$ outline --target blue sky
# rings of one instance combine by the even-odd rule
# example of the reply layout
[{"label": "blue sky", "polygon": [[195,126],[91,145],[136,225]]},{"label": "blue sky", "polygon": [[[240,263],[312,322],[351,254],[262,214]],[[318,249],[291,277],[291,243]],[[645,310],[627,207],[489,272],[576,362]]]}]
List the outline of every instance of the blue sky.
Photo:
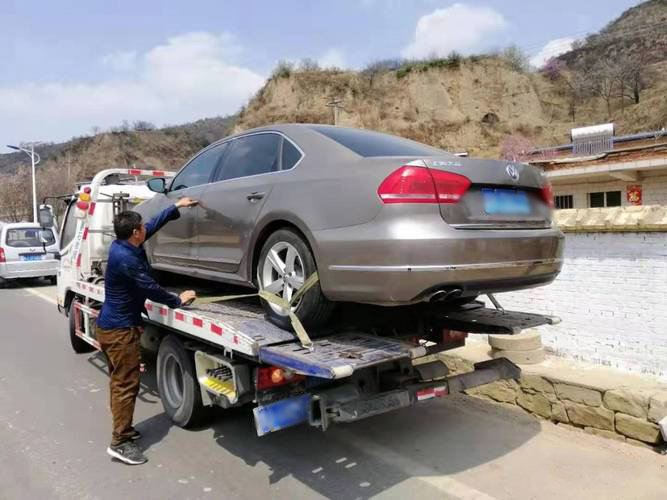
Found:
[{"label": "blue sky", "polygon": [[543,50],[566,49],[573,39],[598,30],[625,10],[639,2],[630,0],[546,1],[495,0],[466,2],[435,0],[282,0],[231,0],[175,2],[153,0],[67,1],[0,0],[0,56],[0,144],[30,139],[59,141],[90,132],[92,126],[107,128],[124,120],[146,119],[161,125],[234,112],[259,88],[278,60],[310,57],[325,65],[359,68],[374,60],[392,57],[420,57],[457,50],[463,53],[483,52],[516,43],[538,62],[546,56]]}]

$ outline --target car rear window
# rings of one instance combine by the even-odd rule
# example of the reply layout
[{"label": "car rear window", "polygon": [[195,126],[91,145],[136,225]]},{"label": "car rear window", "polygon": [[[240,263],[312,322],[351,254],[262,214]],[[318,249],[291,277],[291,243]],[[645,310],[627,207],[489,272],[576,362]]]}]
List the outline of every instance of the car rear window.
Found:
[{"label": "car rear window", "polygon": [[312,129],[333,140],[363,157],[390,156],[427,156],[450,155],[447,152],[413,141],[399,137],[372,131],[321,125],[311,125]]},{"label": "car rear window", "polygon": [[[19,248],[42,246],[39,236],[40,228],[15,228],[7,230],[5,243],[7,246]],[[48,239],[47,246],[55,243],[55,237],[53,233],[49,228],[44,230]]]}]

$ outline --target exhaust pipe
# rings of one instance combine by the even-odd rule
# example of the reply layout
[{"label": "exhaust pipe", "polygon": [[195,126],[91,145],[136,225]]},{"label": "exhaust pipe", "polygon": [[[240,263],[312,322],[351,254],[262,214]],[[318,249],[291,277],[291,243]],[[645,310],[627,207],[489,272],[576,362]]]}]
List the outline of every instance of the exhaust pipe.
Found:
[{"label": "exhaust pipe", "polygon": [[459,297],[463,292],[463,290],[459,288],[455,288],[451,289],[439,290],[434,293],[428,298],[428,302],[432,303],[435,302],[445,302]]}]

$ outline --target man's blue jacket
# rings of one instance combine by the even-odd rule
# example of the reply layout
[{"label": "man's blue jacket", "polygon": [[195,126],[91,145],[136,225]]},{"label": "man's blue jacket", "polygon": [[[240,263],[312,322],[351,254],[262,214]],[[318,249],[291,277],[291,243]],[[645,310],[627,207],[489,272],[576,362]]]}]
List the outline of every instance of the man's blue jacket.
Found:
[{"label": "man's blue jacket", "polygon": [[[105,299],[100,313],[97,320],[97,325],[103,329],[111,329],[137,327],[142,324],[141,316],[146,298],[161,303],[173,308],[179,307],[182,303],[179,297],[162,289],[149,274],[150,268],[143,245],[137,248],[126,240],[114,240],[111,244],[105,278]],[[164,210],[146,224],[146,240],[150,237],[169,221],[180,218],[179,208],[173,205]]]}]

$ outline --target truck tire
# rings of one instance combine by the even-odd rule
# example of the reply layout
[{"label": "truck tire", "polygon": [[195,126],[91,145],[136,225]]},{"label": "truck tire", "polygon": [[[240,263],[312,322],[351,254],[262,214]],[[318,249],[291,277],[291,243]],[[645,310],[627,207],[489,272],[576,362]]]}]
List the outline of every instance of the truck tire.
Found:
[{"label": "truck tire", "polygon": [[93,346],[76,335],[75,330],[75,313],[74,304],[79,302],[75,299],[71,300],[68,312],[69,334],[71,345],[74,352],[79,354],[88,353],[95,351],[95,349]]},{"label": "truck tire", "polygon": [[[312,252],[301,236],[291,229],[281,229],[270,235],[262,247],[255,271],[255,277],[258,285],[288,300],[299,289],[291,285],[296,278],[303,283],[317,268]],[[320,326],[328,320],[333,310],[334,304],[324,297],[319,282],[309,290],[294,307],[293,311],[305,327],[313,327]],[[269,320],[281,328],[288,330],[292,329],[290,318],[286,311],[275,305],[262,300],[262,304]],[[282,266],[286,266],[284,271],[276,268]],[[270,252],[275,257],[273,262],[270,257]],[[274,262],[277,255],[278,262]]]},{"label": "truck tire", "polygon": [[168,335],[160,344],[157,357],[157,381],[160,397],[165,411],[172,421],[180,427],[186,428],[195,425],[203,415],[205,409],[202,403],[200,387],[196,375],[192,353],[186,350],[181,341],[175,335]]}]

